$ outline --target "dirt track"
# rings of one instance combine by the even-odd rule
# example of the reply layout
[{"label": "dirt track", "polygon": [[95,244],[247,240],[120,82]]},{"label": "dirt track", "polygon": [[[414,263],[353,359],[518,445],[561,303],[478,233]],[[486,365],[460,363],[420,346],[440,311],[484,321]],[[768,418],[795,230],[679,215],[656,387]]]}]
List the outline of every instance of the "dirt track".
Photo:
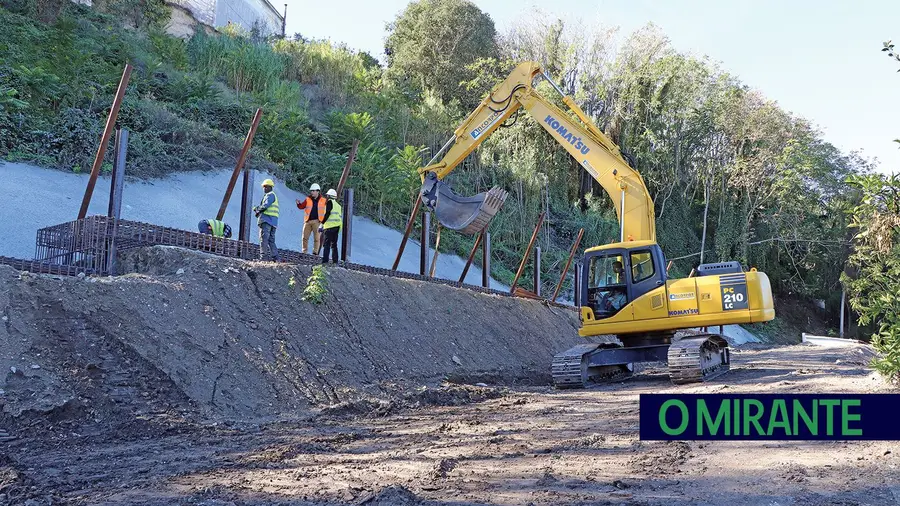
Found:
[{"label": "dirt track", "polygon": [[893,443],[641,442],[638,435],[638,394],[663,391],[706,392],[869,392],[887,389],[865,366],[868,348],[833,351],[803,346],[739,351],[735,356],[735,369],[712,384],[674,388],[660,370],[647,370],[625,382],[582,391],[559,392],[539,387],[513,389],[466,387],[498,398],[456,406],[431,405],[384,415],[335,413],[287,423],[221,426],[199,425],[168,420],[170,426],[151,435],[103,433],[48,433],[7,444],[5,450],[25,478],[5,491],[32,497],[32,504],[232,504],[507,505],[522,504],[783,504],[896,504],[900,496],[900,481],[896,469],[900,449]]}]

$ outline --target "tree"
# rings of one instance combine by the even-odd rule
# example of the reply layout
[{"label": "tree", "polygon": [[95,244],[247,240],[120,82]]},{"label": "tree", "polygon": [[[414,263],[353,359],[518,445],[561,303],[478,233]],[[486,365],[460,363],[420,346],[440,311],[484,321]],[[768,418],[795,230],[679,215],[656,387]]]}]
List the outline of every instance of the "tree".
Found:
[{"label": "tree", "polygon": [[469,67],[481,58],[495,58],[499,56],[494,24],[490,17],[468,0],[421,0],[411,3],[388,27],[389,33],[386,41],[387,67],[385,74],[386,81],[415,97],[428,90],[432,91],[445,103],[457,98],[464,108],[469,109],[479,102],[482,97],[472,96],[461,83],[470,81],[476,77],[474,71]]},{"label": "tree", "polygon": [[[894,51],[894,45],[891,41],[887,41],[883,43],[882,52],[887,52],[889,57],[896,60],[896,61],[900,61],[900,54],[896,54]],[[897,71],[900,72],[900,70]]]},{"label": "tree", "polygon": [[877,370],[895,382],[900,381],[900,300],[897,296],[900,291],[900,175],[867,174],[851,177],[848,181],[862,192],[861,202],[852,209],[852,225],[858,232],[854,240],[856,249],[848,261],[858,272],[852,277],[842,274],[842,280],[847,288],[850,305],[859,315],[859,322],[863,325],[874,325],[876,329],[871,341],[881,355],[874,363]]}]

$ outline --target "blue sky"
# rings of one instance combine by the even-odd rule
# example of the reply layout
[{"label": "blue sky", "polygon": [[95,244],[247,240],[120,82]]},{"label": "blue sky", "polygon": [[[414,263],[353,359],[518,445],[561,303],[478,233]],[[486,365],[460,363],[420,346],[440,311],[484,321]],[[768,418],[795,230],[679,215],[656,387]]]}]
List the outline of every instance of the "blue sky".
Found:
[{"label": "blue sky", "polygon": [[[773,0],[740,1],[736,0],[585,0],[545,1],[475,0],[476,4],[493,18],[499,31],[503,32],[516,20],[538,10],[566,20],[578,20],[606,27],[620,27],[620,38],[652,21],[661,28],[678,51],[711,57],[746,84],[757,89],[789,111],[809,119],[822,130],[826,139],[846,152],[859,149],[866,157],[877,157],[882,172],[900,172],[900,151],[892,139],[900,137],[900,103],[892,97],[900,87],[900,62],[894,62],[879,50],[883,41],[894,38],[900,43],[900,2],[876,0],[839,1]],[[332,1],[272,0],[276,7],[288,3],[287,33],[342,42],[353,48],[367,51],[381,59],[386,25],[408,4],[407,0]]]}]

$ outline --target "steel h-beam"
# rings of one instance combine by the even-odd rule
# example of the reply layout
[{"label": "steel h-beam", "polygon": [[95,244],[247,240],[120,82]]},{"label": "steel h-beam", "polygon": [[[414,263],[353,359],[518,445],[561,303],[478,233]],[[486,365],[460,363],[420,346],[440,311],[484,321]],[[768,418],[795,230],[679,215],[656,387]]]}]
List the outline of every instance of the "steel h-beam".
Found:
[{"label": "steel h-beam", "polygon": [[111,238],[108,239],[109,243],[107,250],[107,272],[111,275],[115,275],[116,271],[116,258],[115,229],[118,225],[118,221],[121,217],[122,196],[123,192],[127,153],[128,135],[128,130],[122,129],[117,130],[114,149],[114,160],[107,216],[114,219],[113,224],[114,231]]},{"label": "steel h-beam", "polygon": [[342,221],[343,219],[341,234],[341,261],[347,262],[351,256],[352,221],[354,202],[354,193],[352,188],[348,188],[343,191]]},{"label": "steel h-beam", "polygon": [[581,307],[582,289],[582,266],[581,262],[576,262],[575,266],[574,277],[574,281],[575,285],[574,290],[574,297],[575,299],[574,304],[576,308]]},{"label": "steel h-beam", "polygon": [[483,233],[482,248],[482,286],[485,288],[490,288],[491,258],[491,234],[486,231]]},{"label": "steel h-beam", "polygon": [[430,222],[431,212],[424,212],[422,215],[422,222],[420,242],[421,243],[420,258],[420,270],[419,274],[423,276],[426,275],[427,261],[427,252],[430,239]]},{"label": "steel h-beam", "polygon": [[510,289],[510,293],[514,294],[519,279],[524,270],[528,258],[536,240],[544,219],[545,213],[541,212],[532,236],[527,246],[521,262]]},{"label": "steel h-beam", "polygon": [[246,242],[250,240],[249,236],[250,232],[250,213],[252,193],[251,176],[250,171],[245,169],[243,173],[242,193],[240,217],[238,234],[239,240]]},{"label": "steel h-beam", "polygon": [[131,64],[126,64],[125,68],[118,87],[100,142],[92,167],[90,175],[78,216],[78,219],[84,219],[87,213],[97,178],[98,178],[109,140],[113,132],[117,118],[130,78],[131,73],[133,68]]},{"label": "steel h-beam", "polygon": [[111,178],[110,195],[107,216],[117,219],[121,218],[122,197],[124,185],[124,179],[126,164],[128,137],[129,132],[125,129],[117,129],[114,151],[115,150],[113,169]]},{"label": "steel h-beam", "polygon": [[229,201],[241,170],[244,165],[250,149],[263,112],[261,108],[258,108],[253,118],[251,126],[248,132],[234,170],[233,171],[219,210],[216,217],[217,220],[223,220]]},{"label": "steel h-beam", "polygon": [[533,293],[539,297],[540,297],[541,293],[541,249],[539,246],[535,248],[534,264],[533,283]]}]

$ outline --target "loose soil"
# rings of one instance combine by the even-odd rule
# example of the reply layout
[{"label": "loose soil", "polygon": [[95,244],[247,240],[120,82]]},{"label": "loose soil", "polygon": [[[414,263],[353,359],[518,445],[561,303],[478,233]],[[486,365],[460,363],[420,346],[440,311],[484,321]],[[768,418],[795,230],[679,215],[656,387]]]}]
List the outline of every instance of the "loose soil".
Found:
[{"label": "loose soil", "polygon": [[533,301],[475,293],[439,285],[329,268],[326,302],[316,305],[300,299],[310,268],[226,260],[170,248],[150,248],[121,259],[133,274],[107,279],[61,279],[0,269],[0,362],[3,411],[0,426],[18,438],[0,444],[0,504],[46,505],[57,504],[337,505],[776,504],[896,504],[900,496],[895,442],[659,442],[639,440],[638,401],[640,393],[892,392],[868,367],[872,349],[861,345],[846,348],[746,345],[733,350],[733,370],[709,383],[674,387],[661,367],[645,367],[627,381],[574,391],[550,389],[547,371],[551,355],[579,341],[576,313]]}]

